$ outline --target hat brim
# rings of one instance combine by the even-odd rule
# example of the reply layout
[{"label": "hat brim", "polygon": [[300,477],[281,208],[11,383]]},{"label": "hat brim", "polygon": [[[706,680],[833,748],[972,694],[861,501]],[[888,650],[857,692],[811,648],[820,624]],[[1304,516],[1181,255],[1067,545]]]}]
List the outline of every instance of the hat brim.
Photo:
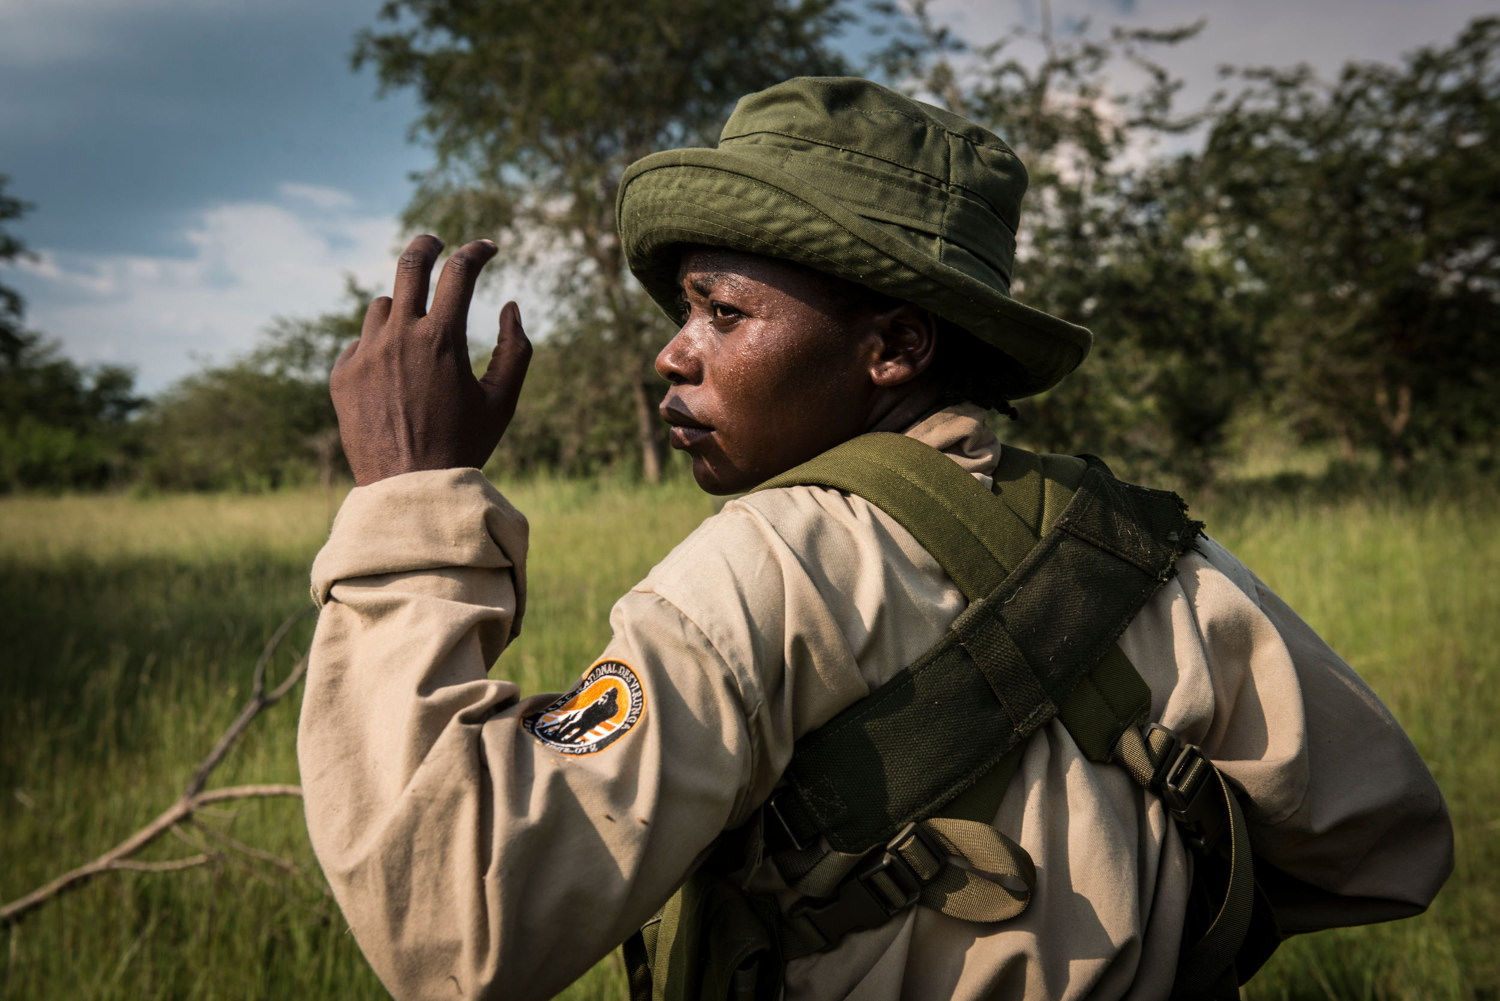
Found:
[{"label": "hat brim", "polygon": [[1032,395],[1051,387],[1080,364],[1092,346],[1092,334],[1086,329],[1015,301],[994,287],[942,262],[935,238],[930,254],[848,208],[834,195],[813,186],[764,158],[724,150],[689,148],[654,153],[631,166],[622,179],[617,212],[619,231],[628,265],[657,304],[672,318],[680,313],[679,260],[683,244],[718,246],[789,260],[931,310],[1007,354],[1021,369],[1005,385],[1012,399]]}]

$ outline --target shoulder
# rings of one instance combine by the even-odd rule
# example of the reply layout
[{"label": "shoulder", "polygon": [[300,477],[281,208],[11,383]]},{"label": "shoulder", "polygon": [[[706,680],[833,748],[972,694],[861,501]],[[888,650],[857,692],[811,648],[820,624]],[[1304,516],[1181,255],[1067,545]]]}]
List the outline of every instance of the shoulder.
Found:
[{"label": "shoulder", "polygon": [[709,584],[725,585],[749,595],[783,590],[788,581],[805,579],[819,588],[846,590],[851,581],[874,573],[883,577],[882,566],[918,567],[940,574],[935,561],[890,516],[858,496],[816,486],[799,485],[757,492],[728,502],[720,512],[707,519],[663,559],[638,586],[691,606]]},{"label": "shoulder", "polygon": [[937,564],[902,527],[863,499],[820,487],[796,486],[764,491],[733,501],[704,522],[648,574],[632,593],[637,601],[649,596],[670,605],[719,651],[750,705],[784,702],[782,716],[793,738],[821,724],[837,710],[868,693],[935,642],[964,607],[963,597]]}]

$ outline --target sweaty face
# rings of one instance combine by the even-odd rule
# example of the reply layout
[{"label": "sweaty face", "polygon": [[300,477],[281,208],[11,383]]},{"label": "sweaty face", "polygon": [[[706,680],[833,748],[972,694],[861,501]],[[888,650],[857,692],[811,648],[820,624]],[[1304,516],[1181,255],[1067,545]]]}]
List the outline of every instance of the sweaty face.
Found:
[{"label": "sweaty face", "polygon": [[742,492],[865,430],[875,389],[868,370],[879,343],[862,322],[865,311],[849,308],[847,296],[829,278],[786,262],[733,251],[703,248],[685,251],[678,274],[685,303],[683,327],[656,358],[656,370],[671,384],[659,411],[671,426],[670,444],[692,456],[695,481],[706,491],[717,494]]}]

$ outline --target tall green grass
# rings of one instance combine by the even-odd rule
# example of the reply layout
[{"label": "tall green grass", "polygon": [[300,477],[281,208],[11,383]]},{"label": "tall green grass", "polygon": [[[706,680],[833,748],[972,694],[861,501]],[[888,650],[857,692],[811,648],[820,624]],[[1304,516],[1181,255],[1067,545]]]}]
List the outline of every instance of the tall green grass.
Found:
[{"label": "tall green grass", "polygon": [[1500,708],[1500,514],[1490,488],[1435,492],[1418,502],[1389,491],[1330,500],[1307,494],[1274,500],[1253,497],[1220,504],[1222,512],[1209,511],[1210,529],[1291,604],[1366,679],[1405,727],[1445,792],[1456,828],[1456,870],[1429,913],[1417,919],[1366,928],[1334,930],[1289,942],[1244,992],[1251,999],[1479,999],[1500,997],[1500,742],[1495,725]]},{"label": "tall green grass", "polygon": [[[307,603],[307,568],[328,527],[331,498],[312,492],[249,496],[0,498],[0,898],[11,899],[112,846],[170,802],[244,702],[255,657],[278,622]],[[1392,925],[1323,933],[1285,946],[1246,991],[1254,999],[1493,998],[1500,979],[1500,849],[1500,745],[1491,722],[1500,710],[1500,513],[1485,492],[1457,491],[1415,503],[1390,495],[1326,499],[1241,492],[1206,506],[1210,529],[1296,607],[1371,682],[1412,734],[1450,798],[1459,837],[1459,869],[1429,915]],[[297,800],[266,800],[228,805],[203,818],[215,830],[292,862],[295,871],[229,851],[213,866],[166,874],[112,873],[42,909],[8,933],[0,998],[332,998],[381,996],[311,858]],[[714,508],[687,483],[651,490],[604,482],[535,482],[509,492],[533,523],[529,605],[524,633],[496,669],[533,691],[565,688],[603,645],[612,600]],[[295,699],[259,718],[210,784],[295,781]],[[618,961],[611,958],[566,994],[573,1001],[624,997]],[[307,643],[311,625],[301,625],[275,660],[273,675],[286,671]],[[200,848],[168,837],[146,854],[155,860],[193,854]]]}]

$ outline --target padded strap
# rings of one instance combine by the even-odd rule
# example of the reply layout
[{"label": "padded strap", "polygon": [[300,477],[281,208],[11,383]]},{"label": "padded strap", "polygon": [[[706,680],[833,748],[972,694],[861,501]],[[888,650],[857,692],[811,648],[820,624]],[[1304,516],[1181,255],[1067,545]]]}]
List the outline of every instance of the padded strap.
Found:
[{"label": "padded strap", "polygon": [[[1045,458],[1009,448],[998,499],[943,453],[903,435],[870,435],[846,443],[768,484],[811,482],[856,491],[903,523],[973,600],[938,645],[875,692],[798,742],[784,788],[770,800],[770,810],[799,849],[825,838],[834,851],[859,854],[887,841],[908,822],[937,813],[1071,700],[1080,683],[1107,654],[1141,606],[1174,571],[1176,559],[1197,533],[1176,496],[1120,484],[1099,465],[1088,468],[1071,500],[1038,544],[1027,517],[1044,520],[1049,506]],[[1110,655],[1122,683],[1083,689],[1070,709],[1068,722],[1078,724],[1088,755],[1106,761],[1122,726],[1142,720],[1148,693],[1122,655]]]},{"label": "padded strap", "polygon": [[[763,483],[756,491],[796,485],[816,485],[859,495],[894,518],[930,553],[971,603],[992,593],[1035,544],[1038,530],[1017,511],[1036,506],[1042,494],[1041,467],[1029,468],[1023,460],[1010,466],[1014,481],[1001,487],[1002,504],[971,475],[934,448],[905,435],[878,431],[855,438]],[[1029,454],[1008,448],[1004,453]],[[1017,504],[1007,503],[1014,492]]]}]

